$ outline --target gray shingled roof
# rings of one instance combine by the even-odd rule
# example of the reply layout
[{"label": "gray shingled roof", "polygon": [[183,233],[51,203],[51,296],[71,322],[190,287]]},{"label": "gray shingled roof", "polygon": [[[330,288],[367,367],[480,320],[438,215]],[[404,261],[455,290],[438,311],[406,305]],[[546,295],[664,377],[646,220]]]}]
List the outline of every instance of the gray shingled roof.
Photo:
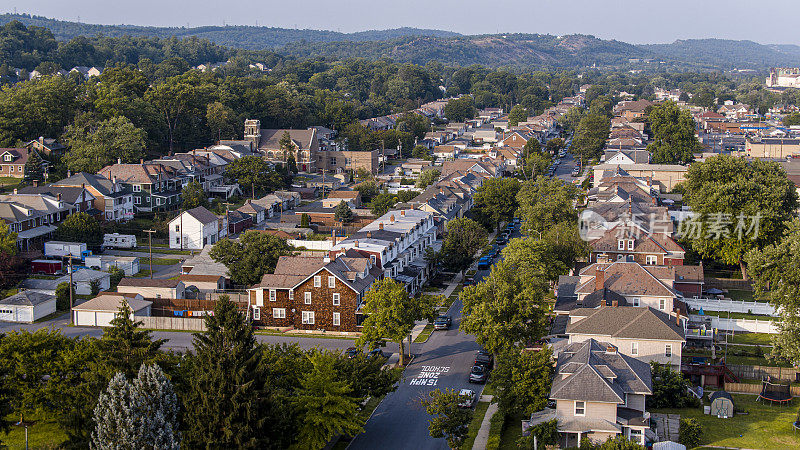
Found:
[{"label": "gray shingled roof", "polygon": [[195,208],[187,210],[185,212],[199,221],[204,224],[206,224],[217,221],[218,217],[203,206],[200,206]]},{"label": "gray shingled roof", "polygon": [[621,307],[602,307],[592,314],[579,321],[567,326],[567,334],[583,334],[605,336],[610,336],[618,338],[670,340],[685,340],[685,335],[682,326],[677,325],[675,317],[650,307],[619,306]]},{"label": "gray shingled roof", "polygon": [[48,301],[55,300],[55,296],[32,291],[23,291],[14,295],[0,300],[0,305],[30,306],[34,306]]}]

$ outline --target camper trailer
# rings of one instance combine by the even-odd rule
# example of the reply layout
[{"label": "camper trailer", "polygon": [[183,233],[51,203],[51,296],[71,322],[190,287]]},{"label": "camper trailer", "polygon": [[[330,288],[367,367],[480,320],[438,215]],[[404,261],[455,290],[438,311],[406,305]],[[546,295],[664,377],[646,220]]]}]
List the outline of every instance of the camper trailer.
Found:
[{"label": "camper trailer", "polygon": [[137,240],[135,235],[125,235],[117,233],[111,234],[104,234],[103,248],[133,248],[137,247]]},{"label": "camper trailer", "polygon": [[51,258],[59,258],[70,257],[74,259],[83,259],[88,254],[87,245],[86,243],[67,242],[59,241],[49,241],[44,244],[44,255]]}]

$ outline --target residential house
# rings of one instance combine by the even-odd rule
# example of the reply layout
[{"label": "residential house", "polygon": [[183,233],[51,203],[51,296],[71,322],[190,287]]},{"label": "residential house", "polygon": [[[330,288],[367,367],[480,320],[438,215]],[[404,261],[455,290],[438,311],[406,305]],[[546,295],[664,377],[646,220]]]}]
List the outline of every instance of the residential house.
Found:
[{"label": "residential house", "polygon": [[52,156],[62,155],[66,151],[66,147],[57,140],[53,138],[48,138],[40,137],[29,142],[25,146],[27,149],[35,151],[41,155]]},{"label": "residential house", "polygon": [[249,199],[247,199],[244,205],[237,209],[236,211],[249,215],[253,224],[257,226],[262,224],[271,214],[271,211],[264,207],[258,204],[254,203]]},{"label": "residential house", "polygon": [[332,259],[324,257],[281,256],[273,274],[264,274],[260,283],[249,289],[253,321],[257,325],[271,327],[289,327],[301,330],[321,330],[339,332],[359,332],[362,319],[360,309],[363,303],[363,296],[375,280],[372,270],[374,264],[370,259],[356,252],[347,252]]},{"label": "residential house", "polygon": [[98,174],[115,183],[120,183],[124,189],[132,192],[134,211],[149,212],[159,210],[168,210],[177,208],[180,204],[182,187],[188,183],[186,177],[173,167],[158,163],[142,161],[138,164],[116,164],[104,167]]},{"label": "residential house", "polygon": [[199,250],[208,245],[215,243],[227,235],[228,225],[225,217],[221,218],[211,212],[204,207],[200,206],[189,210],[184,211],[169,222],[169,238],[170,248]]},{"label": "residential house", "polygon": [[124,294],[138,294],[145,298],[157,298],[180,299],[185,298],[185,285],[182,280],[172,279],[129,278],[126,277],[121,280],[117,288],[118,292]]},{"label": "residential house", "polygon": [[594,443],[601,443],[617,436],[623,436],[641,445],[654,439],[649,420],[650,416],[646,409],[646,396],[653,394],[650,368],[648,364],[620,353],[614,345],[592,339],[586,341],[570,344],[559,354],[549,398],[557,403],[555,409],[547,409],[534,413],[526,426],[531,427],[556,419],[561,448],[578,447],[584,436]]},{"label": "residential house", "polygon": [[70,205],[77,212],[84,212],[95,217],[102,216],[102,212],[94,208],[93,205],[95,198],[85,187],[68,187],[49,185],[43,186],[39,186],[37,181],[33,181],[32,185],[18,189],[19,194],[44,195],[60,199]]},{"label": "residential house", "polygon": [[360,191],[336,190],[329,193],[327,198],[322,200],[323,207],[330,208],[338,206],[340,202],[344,201],[351,209],[361,208],[362,204],[361,195]]},{"label": "residential house", "polygon": [[55,183],[50,186],[57,188],[65,187],[86,189],[93,197],[92,203],[93,209],[102,212],[102,218],[109,221],[119,221],[132,219],[134,215],[134,202],[132,189],[112,179],[85,172],[79,172]]},{"label": "residential house", "polygon": [[593,339],[611,344],[621,353],[646,363],[655,362],[669,365],[676,371],[680,371],[682,348],[685,343],[685,328],[679,316],[672,316],[664,312],[648,307],[615,306],[602,306],[598,309],[581,308],[570,312],[570,322],[566,328],[569,344],[582,342]]},{"label": "residential house", "polygon": [[192,288],[196,289],[200,292],[216,292],[228,288],[228,283],[225,277],[220,275],[202,275],[182,274],[177,278],[185,284],[185,288]]},{"label": "residential house", "polygon": [[604,158],[602,163],[606,164],[622,166],[633,164],[650,164],[650,153],[647,149],[617,150],[608,148],[604,150]]},{"label": "residential house", "polygon": [[459,149],[453,145],[438,145],[433,148],[433,155],[439,160],[453,160],[457,158],[459,153]]},{"label": "residential house", "polygon": [[[286,162],[289,154],[293,155],[298,169],[303,172],[316,172],[318,165],[319,142],[316,128],[305,130],[281,129],[261,129],[260,120],[245,120],[245,129],[244,134],[245,140],[253,142],[254,147],[272,163],[282,164]],[[292,148],[287,154],[287,149],[281,148],[280,141],[286,133],[290,137]]]},{"label": "residential house", "polygon": [[237,210],[233,210],[226,213],[224,218],[227,223],[227,235],[235,235],[243,232],[249,229],[253,226],[253,220],[251,215],[241,212]]},{"label": "residential house", "polygon": [[[30,148],[0,148],[0,177],[6,177],[24,179],[26,171],[25,166],[29,157],[37,151]],[[43,161],[43,167],[47,163]]]},{"label": "residential house", "polygon": [[631,222],[627,222],[605,231],[602,237],[588,242],[591,249],[590,258],[591,262],[607,263],[617,261],[633,261],[640,264],[661,266],[682,265],[684,260],[685,250],[676,242],[672,238],[666,230],[650,230]]},{"label": "residential house", "polygon": [[522,149],[527,144],[528,140],[532,139],[536,137],[533,133],[524,131],[511,131],[503,134],[502,139],[498,141],[498,146],[503,147],[512,147],[518,149]]},{"label": "residential house", "polygon": [[637,118],[644,117],[646,108],[656,104],[650,101],[642,99],[643,100],[631,101],[624,101],[617,104],[613,109],[615,115],[622,116],[628,121],[632,121]]},{"label": "residential house", "polygon": [[26,194],[14,193],[12,194],[0,194],[0,219],[7,223],[11,231],[17,234],[17,243],[20,249],[25,251],[41,247],[44,240],[56,230],[58,224],[64,220],[71,214],[75,212],[75,208],[67,202],[55,197],[45,194]]},{"label": "residential house", "polygon": [[[630,164],[624,166],[625,173],[636,178],[649,179],[653,185],[658,186],[660,192],[668,192],[673,190],[676,185],[685,180],[685,175],[689,167],[680,165],[658,164]],[[596,186],[604,177],[604,172],[608,171],[610,173],[619,168],[619,165],[605,164],[599,164],[593,167],[594,175],[594,182]]]}]

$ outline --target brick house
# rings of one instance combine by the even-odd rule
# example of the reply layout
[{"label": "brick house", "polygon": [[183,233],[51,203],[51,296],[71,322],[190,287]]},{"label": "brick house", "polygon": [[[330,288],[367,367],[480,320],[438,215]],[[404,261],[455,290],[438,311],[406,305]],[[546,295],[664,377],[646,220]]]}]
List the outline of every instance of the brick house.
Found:
[{"label": "brick house", "polygon": [[28,148],[0,148],[0,177],[9,177],[22,179],[25,175],[25,166],[31,154],[37,152]]},{"label": "brick house", "polygon": [[273,273],[264,275],[260,283],[249,289],[253,323],[260,326],[277,327],[291,327],[302,330],[319,330],[349,332],[359,331],[361,320],[359,310],[363,302],[363,296],[375,280],[376,271],[371,261],[356,252],[348,252],[332,260],[326,257],[308,257],[284,256],[280,258]]},{"label": "brick house", "polygon": [[319,166],[318,155],[320,146],[316,128],[312,128],[305,130],[283,129],[262,129],[259,120],[245,120],[244,140],[252,142],[254,147],[265,156],[268,161],[278,164],[283,164],[289,156],[284,154],[285,150],[281,148],[280,141],[285,133],[289,134],[292,144],[290,152],[294,157],[298,170],[304,172],[315,172]]},{"label": "brick house", "polygon": [[590,242],[591,251],[590,262],[596,262],[631,261],[647,265],[683,265],[685,250],[667,234],[645,230],[632,225],[621,224],[604,232],[603,236]]}]

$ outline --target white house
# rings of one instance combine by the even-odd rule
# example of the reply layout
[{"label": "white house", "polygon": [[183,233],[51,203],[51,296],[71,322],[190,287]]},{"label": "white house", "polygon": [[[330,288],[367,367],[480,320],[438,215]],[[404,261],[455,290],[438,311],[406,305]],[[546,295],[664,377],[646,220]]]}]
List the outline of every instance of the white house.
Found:
[{"label": "white house", "polygon": [[102,293],[96,297],[88,300],[72,308],[73,321],[76,326],[97,326],[106,327],[111,326],[111,322],[117,314],[125,301],[131,310],[131,319],[135,321],[137,316],[150,316],[152,302],[143,300],[143,296],[136,294]]},{"label": "white house", "polygon": [[132,276],[136,274],[140,271],[140,261],[138,257],[131,257],[107,255],[92,255],[86,257],[84,263],[88,267],[106,271],[107,271],[112,267],[117,267],[122,270],[126,276]]},{"label": "white house", "polygon": [[170,248],[200,250],[206,245],[216,243],[219,239],[227,234],[227,223],[221,223],[220,218],[205,208],[201,206],[183,212],[169,223],[169,238]]},{"label": "white house", "polygon": [[55,296],[32,291],[23,291],[10,297],[0,300],[0,321],[31,323],[56,311],[56,298]]},{"label": "white house", "polygon": [[129,278],[123,278],[118,285],[117,289],[119,293],[135,294],[139,294],[146,298],[160,298],[181,299],[185,298],[185,286],[183,282],[179,280],[167,279]]}]

